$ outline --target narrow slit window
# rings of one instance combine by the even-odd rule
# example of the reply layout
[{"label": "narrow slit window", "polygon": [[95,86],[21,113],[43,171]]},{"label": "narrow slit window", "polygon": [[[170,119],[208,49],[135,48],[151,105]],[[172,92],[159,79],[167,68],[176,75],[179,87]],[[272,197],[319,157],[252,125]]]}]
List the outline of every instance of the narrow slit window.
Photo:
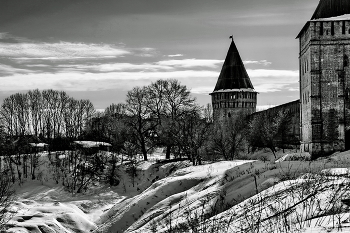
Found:
[{"label": "narrow slit window", "polygon": [[334,20],[331,24],[331,35],[334,35],[335,34],[334,25]]},{"label": "narrow slit window", "polygon": [[320,22],[320,35],[323,35],[324,31],[323,33],[323,22]]},{"label": "narrow slit window", "polygon": [[343,66],[346,67],[349,65],[349,60],[347,55],[344,55],[343,62]]},{"label": "narrow slit window", "polygon": [[342,34],[345,34],[346,29],[345,25],[345,21],[343,21],[342,24]]}]

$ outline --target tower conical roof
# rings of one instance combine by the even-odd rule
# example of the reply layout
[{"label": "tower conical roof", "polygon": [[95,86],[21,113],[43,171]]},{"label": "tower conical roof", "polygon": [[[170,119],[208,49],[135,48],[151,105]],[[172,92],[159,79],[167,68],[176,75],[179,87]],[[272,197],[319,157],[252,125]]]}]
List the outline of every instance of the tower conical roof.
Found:
[{"label": "tower conical roof", "polygon": [[348,0],[320,0],[320,1],[311,19],[311,20],[315,19],[324,18],[328,18],[342,15],[346,14],[350,14],[350,1]]},{"label": "tower conical roof", "polygon": [[232,89],[254,89],[250,79],[245,68],[236,46],[233,40],[232,41],[229,49],[219,77],[215,87],[214,92],[219,90]]}]

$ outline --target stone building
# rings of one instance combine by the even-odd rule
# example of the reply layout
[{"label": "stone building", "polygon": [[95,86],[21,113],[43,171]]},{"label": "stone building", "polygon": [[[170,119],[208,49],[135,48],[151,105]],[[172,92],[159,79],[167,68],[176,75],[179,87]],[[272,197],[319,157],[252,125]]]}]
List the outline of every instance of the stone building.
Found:
[{"label": "stone building", "polygon": [[[302,152],[308,152],[314,157],[326,155],[331,153],[350,149],[350,65],[349,61],[350,51],[350,0],[320,0],[318,5],[312,17],[304,26],[298,35],[300,48],[299,52],[300,78],[300,99],[283,105],[253,114],[256,116],[260,114],[272,114],[277,111],[286,111],[286,109],[293,114],[290,126],[294,135],[300,139]],[[214,121],[223,123],[232,121],[243,112],[248,115],[254,113],[256,109],[257,95],[245,69],[233,40],[213,93],[211,92],[214,117]]]},{"label": "stone building", "polygon": [[212,98],[213,116],[214,122],[219,122],[223,126],[235,120],[237,116],[252,114],[256,111],[257,93],[254,88],[248,75],[233,39],[232,41],[225,60],[220,74],[213,92],[210,94]]},{"label": "stone building", "polygon": [[314,156],[319,156],[329,154],[335,151],[341,151],[349,148],[350,133],[350,103],[349,99],[350,89],[350,69],[349,65],[350,47],[350,1],[346,0],[321,0],[310,21],[307,22],[298,35],[300,46],[300,52],[299,56],[300,66],[300,91],[301,113],[300,117],[301,125],[301,150],[309,153]]}]

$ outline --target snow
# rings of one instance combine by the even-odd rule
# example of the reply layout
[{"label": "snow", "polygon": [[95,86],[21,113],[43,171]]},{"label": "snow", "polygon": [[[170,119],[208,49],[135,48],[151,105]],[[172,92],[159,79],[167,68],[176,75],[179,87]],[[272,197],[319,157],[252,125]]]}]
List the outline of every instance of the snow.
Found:
[{"label": "snow", "polygon": [[48,144],[44,143],[29,143],[29,145],[33,147],[44,148],[46,146],[48,146]]},{"label": "snow", "polygon": [[106,146],[110,147],[112,145],[110,144],[105,142],[91,141],[75,141],[73,142],[83,147],[84,148],[89,148],[102,146]]},{"label": "snow", "polygon": [[[189,222],[198,229],[204,228],[219,232],[251,232],[258,226],[261,232],[335,232],[337,228],[342,227],[343,232],[350,232],[349,209],[341,200],[350,198],[350,179],[348,175],[350,167],[350,152],[337,153],[331,156],[314,161],[308,161],[308,154],[293,153],[281,154],[276,162],[272,161],[247,160],[225,161],[194,166],[188,161],[156,163],[163,155],[161,149],[154,154],[152,161],[142,161],[137,163],[137,174],[133,185],[129,173],[120,172],[120,184],[116,187],[97,182],[84,194],[70,193],[60,184],[56,184],[50,174],[47,152],[40,154],[41,164],[40,170],[49,177],[38,180],[29,180],[16,187],[16,200],[10,210],[14,213],[7,232],[125,232],[130,233],[167,232],[170,228],[183,227],[184,232],[192,232],[188,227]],[[287,227],[289,231],[281,231]],[[65,157],[61,152],[61,158]]]},{"label": "snow", "polygon": [[287,154],[281,157],[280,159],[276,160],[276,162],[289,161],[297,161],[295,160],[302,161],[310,161],[311,159],[311,155],[308,153],[289,153],[291,154]]}]

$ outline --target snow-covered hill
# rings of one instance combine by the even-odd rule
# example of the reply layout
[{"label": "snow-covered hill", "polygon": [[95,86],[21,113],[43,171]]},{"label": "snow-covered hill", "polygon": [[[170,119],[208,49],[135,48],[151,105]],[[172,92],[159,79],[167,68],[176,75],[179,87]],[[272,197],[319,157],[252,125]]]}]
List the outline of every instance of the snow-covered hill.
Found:
[{"label": "snow-covered hill", "polygon": [[[284,156],[277,162],[250,160],[224,161],[197,166],[193,166],[187,161],[163,163],[149,162],[139,162],[137,168],[137,175],[133,182],[128,173],[120,172],[121,183],[116,188],[97,182],[83,194],[71,194],[51,179],[49,166],[43,162],[41,169],[47,174],[47,178],[33,181],[28,181],[16,188],[17,198],[12,207],[13,217],[8,226],[8,232],[126,232],[130,233],[163,232],[303,232],[335,232],[341,228],[345,232],[349,232],[349,210],[346,204],[350,196],[350,182],[349,178],[350,152],[343,152],[330,157],[311,162],[294,155]],[[45,162],[45,154],[41,157]]]},{"label": "snow-covered hill", "polygon": [[156,182],[139,195],[118,204],[102,215],[98,222],[99,228],[96,232],[180,232],[222,232],[280,232],[305,231],[309,232],[313,229],[319,232],[321,228],[328,231],[332,228],[336,229],[340,226],[346,229],[348,216],[347,206],[340,201],[350,197],[348,191],[350,187],[348,173],[341,169],[333,168],[347,167],[349,163],[349,153],[343,153],[333,157],[312,162],[308,161],[288,161],[288,156],[276,163],[256,161],[243,161],[221,162],[194,167],[189,167],[178,170],[169,176]]}]

